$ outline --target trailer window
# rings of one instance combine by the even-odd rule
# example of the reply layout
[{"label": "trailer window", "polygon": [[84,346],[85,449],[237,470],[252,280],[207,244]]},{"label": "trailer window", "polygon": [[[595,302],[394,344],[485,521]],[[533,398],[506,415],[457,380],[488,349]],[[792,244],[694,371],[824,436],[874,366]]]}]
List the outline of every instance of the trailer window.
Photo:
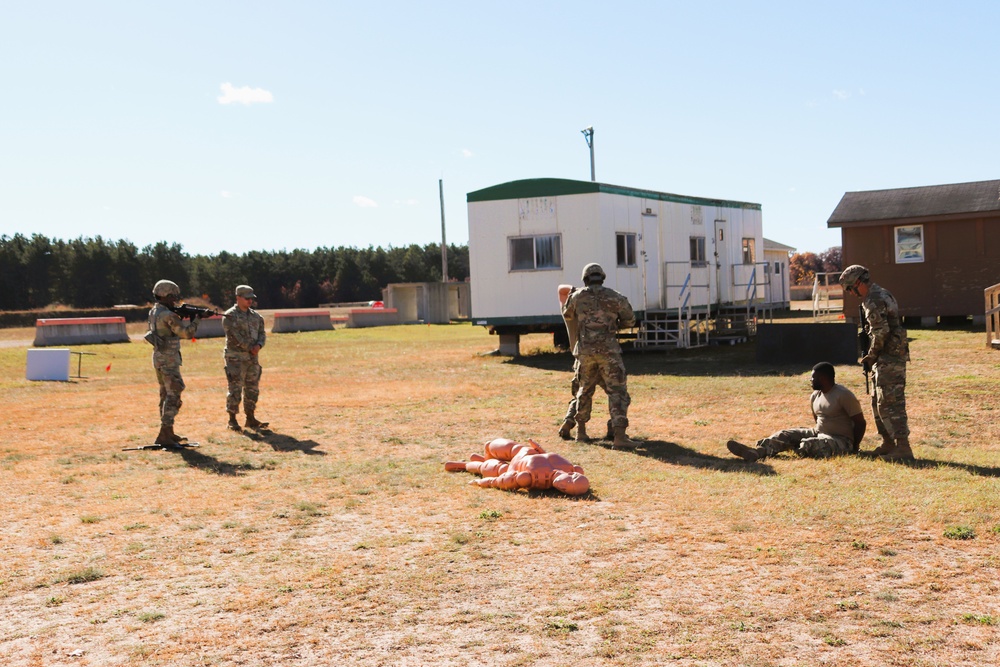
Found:
[{"label": "trailer window", "polygon": [[744,265],[754,264],[755,260],[755,238],[742,238],[742,259]]},{"label": "trailer window", "polygon": [[561,248],[561,235],[547,235],[543,236],[516,237],[509,239],[510,271],[544,269],[557,269],[562,268]]},{"label": "trailer window", "polygon": [[895,241],[896,263],[909,263],[924,262],[923,225],[914,225],[916,226],[894,227]]},{"label": "trailer window", "polygon": [[696,237],[690,237],[690,258],[692,266],[706,266],[705,245],[705,237],[701,236]]},{"label": "trailer window", "polygon": [[616,233],[617,259],[617,266],[622,267],[632,267],[637,266],[636,257],[636,233]]}]

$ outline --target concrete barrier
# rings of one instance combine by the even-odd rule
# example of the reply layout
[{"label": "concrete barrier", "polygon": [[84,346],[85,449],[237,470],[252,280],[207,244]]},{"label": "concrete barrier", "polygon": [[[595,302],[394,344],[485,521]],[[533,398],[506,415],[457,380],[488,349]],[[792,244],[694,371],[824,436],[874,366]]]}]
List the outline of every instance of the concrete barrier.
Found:
[{"label": "concrete barrier", "polygon": [[129,342],[129,338],[125,324],[125,317],[71,318],[55,318],[37,319],[34,346],[41,347],[63,345],[94,344]]},{"label": "concrete barrier", "polygon": [[329,310],[321,309],[302,310],[274,311],[274,322],[272,326],[272,333],[285,333],[320,330],[332,330],[333,328]]},{"label": "concrete barrier", "polygon": [[380,326],[395,325],[400,324],[400,317],[396,308],[364,308],[360,309],[352,309],[348,315],[347,328],[359,328]]},{"label": "concrete barrier", "polygon": [[209,338],[222,337],[225,335],[222,322],[224,318],[220,315],[201,319],[199,323],[195,338]]}]

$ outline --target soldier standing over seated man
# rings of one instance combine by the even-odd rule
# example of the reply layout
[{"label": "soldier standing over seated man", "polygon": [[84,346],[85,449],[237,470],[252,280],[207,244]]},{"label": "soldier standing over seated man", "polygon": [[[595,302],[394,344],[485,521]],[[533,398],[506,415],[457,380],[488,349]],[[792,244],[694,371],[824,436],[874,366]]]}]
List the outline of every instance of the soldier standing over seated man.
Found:
[{"label": "soldier standing over seated man", "polygon": [[845,290],[858,296],[862,301],[862,313],[867,325],[870,343],[861,362],[866,369],[870,368],[874,376],[874,389],[872,393],[872,408],[876,426],[884,442],[873,452],[886,461],[913,461],[914,457],[909,441],[909,431],[905,396],[906,364],[909,359],[907,332],[903,326],[897,302],[889,291],[870,280],[869,270],[861,265],[851,265],[842,272],[840,282]]},{"label": "soldier standing over seated man", "polygon": [[228,381],[228,389],[226,407],[229,414],[228,428],[238,432],[242,430],[236,418],[242,397],[246,417],[245,426],[251,429],[265,428],[267,424],[256,419],[255,411],[259,393],[259,383],[262,371],[259,361],[259,352],[265,343],[266,335],[263,317],[250,306],[256,297],[251,286],[240,284],[235,290],[236,304],[223,314],[223,324],[226,340],[224,352],[226,377]]},{"label": "soldier standing over seated man", "polygon": [[577,340],[572,352],[579,362],[579,386],[576,409],[577,442],[589,442],[586,427],[591,415],[593,394],[601,382],[607,394],[614,434],[613,447],[633,448],[638,444],[627,437],[629,398],[626,373],[617,336],[617,330],[634,326],[635,318],[632,307],[625,296],[603,285],[606,275],[600,264],[592,263],[585,266],[581,276],[586,287],[570,293],[561,313],[569,326],[576,326]]},{"label": "soldier standing over seated man", "polygon": [[187,438],[175,434],[173,430],[175,419],[182,404],[181,395],[185,388],[180,369],[182,362],[180,347],[180,338],[192,339],[197,331],[199,319],[193,319],[187,322],[173,311],[180,296],[179,286],[170,280],[160,280],[154,286],[152,293],[157,302],[149,312],[148,329],[145,340],[153,345],[152,363],[159,385],[159,400],[160,430],[153,444],[174,447]]},{"label": "soldier standing over seated man", "polygon": [[758,441],[755,449],[731,439],[726,445],[730,452],[748,462],[755,462],[783,451],[793,450],[801,456],[823,458],[857,452],[866,430],[866,423],[859,401],[849,389],[835,382],[835,370],[831,363],[821,362],[812,368],[811,385],[814,390],[810,397],[811,410],[816,423],[815,428],[800,428],[784,429]]}]

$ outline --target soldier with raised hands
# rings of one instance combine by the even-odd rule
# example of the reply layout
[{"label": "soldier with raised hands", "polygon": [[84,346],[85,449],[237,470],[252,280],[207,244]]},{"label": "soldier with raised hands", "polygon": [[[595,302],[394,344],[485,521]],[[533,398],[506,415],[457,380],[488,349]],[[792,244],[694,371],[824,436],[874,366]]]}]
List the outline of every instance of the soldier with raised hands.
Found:
[{"label": "soldier with raised hands", "polygon": [[585,287],[569,294],[561,311],[570,331],[575,330],[578,337],[572,351],[579,363],[579,385],[575,417],[577,425],[576,441],[589,442],[586,425],[591,415],[592,399],[596,389],[602,383],[607,394],[614,436],[613,446],[619,448],[633,448],[637,445],[626,434],[630,399],[627,389],[627,377],[617,337],[617,330],[634,326],[635,318],[633,310],[626,297],[614,290],[604,286],[606,275],[600,264],[592,263],[585,266],[582,275]]}]

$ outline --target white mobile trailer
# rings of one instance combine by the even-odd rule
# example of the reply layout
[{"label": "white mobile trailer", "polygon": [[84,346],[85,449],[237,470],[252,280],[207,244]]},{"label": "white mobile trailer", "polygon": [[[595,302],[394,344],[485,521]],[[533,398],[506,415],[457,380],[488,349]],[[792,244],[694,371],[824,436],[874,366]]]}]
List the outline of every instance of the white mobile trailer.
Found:
[{"label": "white mobile trailer", "polygon": [[710,312],[721,307],[764,300],[762,221],[760,204],[679,195],[593,182],[558,179],[527,179],[493,186],[467,194],[471,285],[471,320],[501,335],[501,352],[505,335],[552,331],[557,337],[565,333],[557,297],[558,284],[581,285],[581,270],[588,262],[600,262],[607,274],[606,285],[626,295],[641,319],[649,312],[691,307]]}]

